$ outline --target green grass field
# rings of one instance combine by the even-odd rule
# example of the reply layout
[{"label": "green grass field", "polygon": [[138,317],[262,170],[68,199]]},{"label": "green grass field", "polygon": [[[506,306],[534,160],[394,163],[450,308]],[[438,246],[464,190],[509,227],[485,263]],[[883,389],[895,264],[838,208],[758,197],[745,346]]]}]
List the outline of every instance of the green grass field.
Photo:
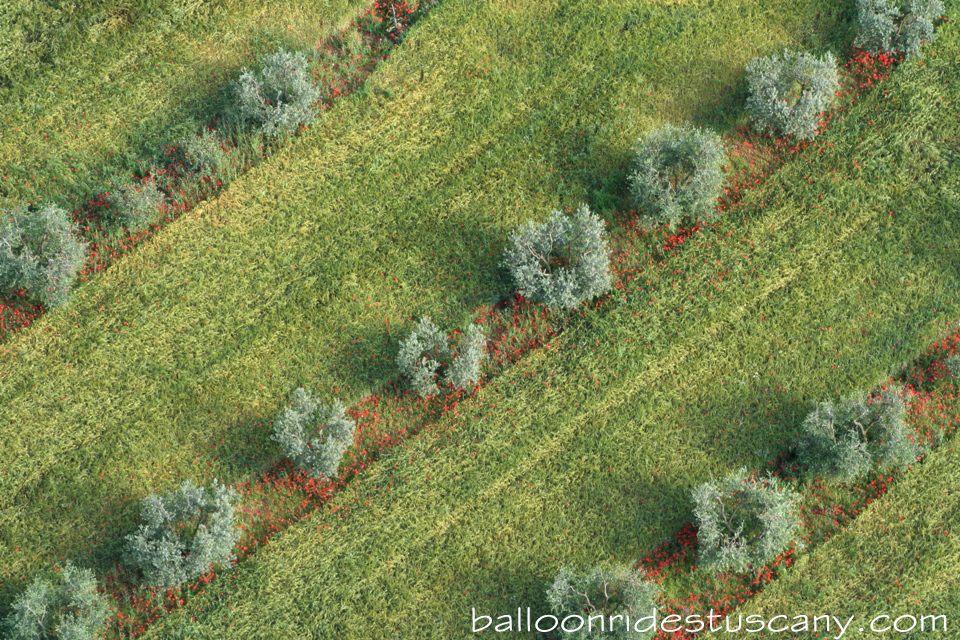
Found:
[{"label": "green grass field", "polygon": [[[70,557],[107,571],[135,525],[141,497],[191,479],[245,480],[280,456],[261,428],[301,383],[351,404],[394,378],[397,343],[421,312],[461,326],[479,305],[494,303],[510,290],[498,263],[507,235],[519,221],[544,218],[551,207],[573,207],[627,163],[634,140],[651,125],[692,119],[730,133],[743,122],[744,64],[795,42],[836,51],[852,37],[852,6],[813,1],[770,9],[755,2],[686,4],[469,1],[442,5],[371,77],[368,92],[329,111],[305,135],[77,291],[67,309],[48,314],[0,348],[0,405],[5,407],[0,464],[0,614],[36,571]],[[783,451],[803,416],[820,398],[877,384],[960,317],[955,225],[957,169],[949,160],[957,138],[955,28],[948,22],[923,64],[909,63],[843,118],[824,137],[746,198],[742,216],[723,218],[659,267],[649,262],[624,301],[581,322],[486,386],[458,412],[383,458],[324,509],[277,539],[148,636],[263,638],[330,637],[466,637],[471,607],[496,615],[527,605],[545,611],[544,590],[561,563],[633,562],[689,521],[691,486],[739,466],[759,469]],[[859,527],[870,537],[870,513],[896,500],[936,499],[925,474],[909,476],[843,535],[808,556],[825,558]],[[106,126],[82,148],[131,144]],[[927,568],[916,578],[932,586],[936,572]]]},{"label": "green grass field", "polygon": [[[222,601],[187,628],[200,637],[467,637],[471,606],[485,613],[506,613],[522,605],[545,611],[543,592],[562,561],[588,566],[604,559],[629,560],[654,547],[690,518],[689,489],[696,483],[740,465],[759,469],[780,452],[817,399],[878,383],[892,366],[947,329],[945,318],[956,317],[956,259],[950,251],[955,170],[916,160],[915,149],[936,149],[939,137],[956,134],[942,127],[943,106],[952,101],[952,31],[922,65],[905,66],[884,87],[891,97],[871,96],[820,142],[833,153],[797,161],[782,170],[748,201],[749,221],[727,220],[682,253],[683,259],[654,275],[655,293],[636,296],[592,325],[563,334],[548,353],[538,353],[482,391],[457,418],[387,457],[333,502],[335,507],[296,527],[244,566],[230,586],[218,584],[203,602]],[[846,169],[857,154],[869,159],[860,172]],[[896,163],[896,177],[883,168]]]}]

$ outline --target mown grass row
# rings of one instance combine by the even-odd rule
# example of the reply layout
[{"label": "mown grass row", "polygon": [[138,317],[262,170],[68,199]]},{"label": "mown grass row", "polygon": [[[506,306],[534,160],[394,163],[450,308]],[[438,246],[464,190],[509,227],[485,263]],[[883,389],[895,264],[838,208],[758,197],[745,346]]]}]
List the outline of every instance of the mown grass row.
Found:
[{"label": "mown grass row", "polygon": [[[679,99],[689,113],[734,89],[750,56],[768,52],[767,37],[802,38],[821,3],[811,3],[759,22],[757,5],[745,3],[743,24],[730,24],[704,9],[701,20],[727,32],[712,36],[728,59],[720,68],[681,46],[681,39],[651,50],[649,41],[667,38],[656,20],[620,33],[630,14],[645,7],[544,4],[513,8],[466,5],[441,22],[429,40],[412,35],[392,68],[373,88],[371,98],[340,107],[298,143],[243,179],[215,202],[200,207],[101,278],[79,288],[70,307],[48,317],[2,349],[0,392],[5,410],[2,463],[4,602],[8,603],[35,570],[67,557],[89,557],[98,571],[112,567],[123,535],[135,527],[141,497],[176,486],[182,478],[238,480],[273,463],[279,452],[253,424],[272,418],[291,390],[302,383],[352,402],[396,376],[391,360],[407,321],[422,311],[461,325],[480,303],[497,301],[506,287],[497,266],[509,228],[584,196],[628,156],[634,140],[649,124],[674,117]],[[689,64],[689,77],[659,77],[643,98],[634,84],[619,84],[623,69],[637,68],[656,75],[664,64]],[[754,48],[730,44],[734,32],[751,36]],[[497,34],[505,14],[515,28]],[[595,61],[585,68],[583,51],[592,51]]]},{"label": "mown grass row", "polygon": [[217,583],[202,599],[211,607],[190,608],[179,621],[154,630],[152,638],[188,629],[199,637],[294,637],[329,636],[464,637],[470,635],[470,608],[497,615],[527,605],[546,613],[543,592],[561,562],[591,566],[604,559],[627,561],[660,544],[690,518],[689,490],[695,484],[736,467],[766,468],[796,435],[800,420],[818,400],[882,382],[894,366],[946,331],[960,309],[955,294],[960,263],[954,253],[957,167],[935,160],[956,133],[955,115],[955,32],[944,30],[943,39],[921,62],[908,63],[878,92],[854,109],[806,153],[745,199],[744,221],[727,218],[685,244],[682,254],[659,268],[647,263],[640,282],[651,282],[627,295],[627,302],[569,331],[486,387],[439,426],[388,455],[332,502],[330,509],[297,526],[246,563],[232,583]]}]

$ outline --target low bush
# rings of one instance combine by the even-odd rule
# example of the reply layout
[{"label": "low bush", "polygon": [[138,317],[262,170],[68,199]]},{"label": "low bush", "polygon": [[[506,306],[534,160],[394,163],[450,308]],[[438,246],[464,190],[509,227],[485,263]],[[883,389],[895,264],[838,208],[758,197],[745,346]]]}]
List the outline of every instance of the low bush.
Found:
[{"label": "low bush", "polygon": [[502,262],[510,272],[520,293],[525,297],[554,309],[571,310],[584,301],[610,290],[609,251],[604,222],[583,203],[572,218],[554,209],[549,220],[540,224],[528,222],[513,232]]},{"label": "low bush", "polygon": [[854,45],[872,53],[887,52],[896,52],[903,53],[907,56],[917,56],[923,43],[929,43],[935,41],[934,23],[944,12],[944,4],[939,0],[908,0],[905,12],[890,0],[857,0],[858,20],[860,27]]},{"label": "low bush", "polygon": [[214,481],[210,489],[196,486],[186,480],[179,489],[163,496],[154,494],[144,499],[141,514],[143,522],[137,532],[128,536],[124,557],[125,563],[142,571],[147,584],[166,588],[175,588],[207,571],[214,564],[228,565],[234,558],[233,549],[241,533],[234,528],[234,502],[237,497],[236,492]]},{"label": "low bush", "polygon": [[897,466],[904,468],[916,461],[921,449],[907,437],[908,427],[905,421],[908,405],[902,386],[892,385],[880,394],[872,397],[864,393],[852,393],[838,404],[828,401],[820,403],[805,419],[802,425],[802,434],[797,447],[798,460],[809,473],[847,481],[861,477],[876,465],[882,468]]},{"label": "low bush", "polygon": [[437,382],[440,368],[449,361],[452,356],[447,337],[432,321],[429,316],[423,316],[419,323],[407,337],[401,341],[397,359],[397,363],[401,373],[409,379],[412,389],[421,396],[428,396],[437,392],[438,388]]},{"label": "low bush", "polygon": [[147,228],[149,224],[158,221],[161,211],[166,204],[166,198],[151,177],[136,184],[120,184],[108,198],[116,213],[116,220],[130,231],[137,231]]},{"label": "low bush", "polygon": [[223,149],[225,141],[219,132],[205,127],[199,135],[188,136],[180,141],[179,146],[183,154],[185,166],[192,172],[207,177],[212,177],[220,174],[228,164],[228,153]]},{"label": "low bush", "polygon": [[51,204],[33,212],[25,205],[0,209],[0,285],[3,297],[22,289],[49,308],[67,303],[77,273],[85,262],[87,245],[76,238],[68,213],[63,209]]},{"label": "low bush", "polygon": [[64,640],[93,640],[101,636],[111,608],[106,596],[98,592],[96,578],[91,569],[80,569],[68,562],[58,573],[55,584],[43,579],[35,579],[13,604],[13,611],[5,621],[7,633],[4,637],[14,640],[43,640],[56,638]]},{"label": "low bush", "polygon": [[768,57],[754,58],[747,66],[749,93],[747,101],[747,111],[758,126],[802,139],[812,139],[817,136],[820,117],[829,108],[839,87],[839,80],[836,61],[833,55],[828,53],[819,58],[805,52],[791,52],[784,50],[781,54]]},{"label": "low bush", "polygon": [[[562,621],[570,615],[582,618],[582,627],[576,619],[562,626],[562,638],[585,640],[593,638],[621,638],[640,639],[653,637],[656,629],[638,633],[649,625],[640,619],[653,615],[660,588],[654,583],[645,580],[642,573],[627,566],[599,567],[578,574],[564,565],[559,571],[552,585],[547,591],[547,600],[554,615]],[[630,629],[623,615],[630,619]],[[612,622],[610,616],[621,616]],[[569,631],[565,630],[577,626],[577,630]]]},{"label": "low bush", "polygon": [[432,321],[429,316],[423,316],[420,322],[408,336],[401,341],[397,361],[401,373],[408,378],[412,389],[425,398],[438,392],[440,383],[467,390],[477,384],[482,378],[481,366],[486,357],[486,337],[480,325],[472,324],[462,336],[457,347],[451,348],[447,337]]},{"label": "low bush", "polygon": [[717,134],[688,126],[679,127],[670,124],[651,131],[638,141],[632,171],[628,177],[634,202],[655,225],[667,223],[672,230],[684,217],[708,219],[714,211],[726,178],[723,169],[726,158],[721,137]]},{"label": "low bush", "polygon": [[458,389],[469,389],[476,385],[482,377],[481,365],[486,356],[486,346],[487,338],[480,326],[476,324],[471,324],[461,338],[458,346],[454,350],[453,359],[450,363],[444,375],[444,382]]},{"label": "low bush", "polygon": [[273,439],[279,443],[285,455],[299,468],[303,469],[316,479],[336,476],[344,452],[353,443],[356,423],[346,417],[345,407],[338,398],[330,408],[323,408],[302,388],[297,388],[293,395],[293,404],[286,408],[274,426]]},{"label": "low bush", "polygon": [[693,491],[694,513],[698,522],[699,566],[710,571],[743,571],[761,566],[773,559],[793,542],[801,549],[804,544],[799,540],[800,524],[796,508],[801,496],[794,491],[780,487],[775,477],[762,480],[748,478],[744,468],[719,481],[702,483]]},{"label": "low bush", "polygon": [[944,363],[950,373],[951,376],[955,378],[960,378],[960,356],[953,355],[945,359]]},{"label": "low bush", "polygon": [[237,84],[239,119],[259,125],[259,131],[266,136],[275,137],[295,131],[300,127],[309,124],[315,118],[314,105],[320,98],[320,91],[313,86],[308,73],[306,54],[281,51],[266,57],[259,77],[245,68]]}]

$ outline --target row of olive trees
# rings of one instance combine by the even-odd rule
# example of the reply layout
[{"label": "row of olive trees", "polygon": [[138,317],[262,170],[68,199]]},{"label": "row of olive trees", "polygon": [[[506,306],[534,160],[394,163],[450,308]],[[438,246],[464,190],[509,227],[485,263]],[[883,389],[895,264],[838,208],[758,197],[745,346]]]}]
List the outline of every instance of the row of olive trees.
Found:
[{"label": "row of olive trees", "polygon": [[[708,571],[742,571],[760,568],[788,549],[804,549],[798,510],[801,495],[773,476],[765,478],[754,477],[742,469],[719,480],[704,482],[693,490],[694,515],[698,525],[698,567]],[[909,400],[903,387],[891,385],[876,393],[854,393],[838,402],[822,402],[803,420],[801,437],[794,443],[798,461],[805,472],[832,481],[855,481],[873,469],[908,468],[923,451],[907,434],[909,430],[905,421]],[[659,586],[645,578],[644,572],[625,566],[602,566],[579,573],[563,565],[547,592],[547,599],[556,617],[573,616],[586,620],[595,615],[595,625],[587,624],[563,636],[571,638],[651,637],[656,630],[627,629],[622,618],[617,626],[611,618],[618,615],[640,620],[658,606]],[[955,376],[960,374],[960,357],[948,363]]]}]

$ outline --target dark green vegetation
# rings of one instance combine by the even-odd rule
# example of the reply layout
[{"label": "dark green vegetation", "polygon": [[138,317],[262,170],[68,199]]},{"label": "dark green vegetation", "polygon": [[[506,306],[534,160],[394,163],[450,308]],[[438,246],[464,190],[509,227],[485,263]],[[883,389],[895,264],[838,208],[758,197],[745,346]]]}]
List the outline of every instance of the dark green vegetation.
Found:
[{"label": "dark green vegetation", "polygon": [[[510,228],[599,193],[610,175],[625,171],[634,141],[649,127],[688,119],[728,132],[741,123],[745,63],[798,41],[818,52],[852,39],[852,8],[829,2],[788,3],[780,12],[759,1],[657,7],[638,2],[466,2],[445,4],[372,78],[366,97],[337,106],[297,141],[79,291],[69,309],[51,314],[0,349],[0,406],[5,407],[0,483],[0,563],[9,571],[0,599],[4,607],[38,569],[65,557],[88,557],[98,570],[110,569],[143,495],[176,487],[182,477],[244,479],[280,456],[259,424],[275,415],[292,388],[304,385],[354,401],[396,377],[397,342],[421,313],[435,314],[447,326],[467,325],[477,304],[498,301],[511,287],[498,265]],[[783,451],[816,401],[875,383],[959,316],[956,210],[957,167],[949,163],[958,126],[955,83],[957,36],[949,23],[923,63],[913,60],[805,152],[661,267],[651,263],[623,288],[624,300],[568,328],[554,343],[483,387],[475,398],[358,478],[326,510],[295,526],[240,566],[236,580],[214,582],[196,602],[149,633],[157,638],[191,627],[191,637],[295,638],[339,633],[345,637],[460,637],[468,635],[470,607],[500,614],[522,605],[546,610],[545,590],[561,565],[592,566],[605,557],[629,563],[691,519],[690,488],[740,466],[759,469]],[[904,499],[939,499],[937,484]],[[650,249],[646,239],[621,238],[622,245]],[[931,586],[943,576],[930,570],[917,577]]]}]

